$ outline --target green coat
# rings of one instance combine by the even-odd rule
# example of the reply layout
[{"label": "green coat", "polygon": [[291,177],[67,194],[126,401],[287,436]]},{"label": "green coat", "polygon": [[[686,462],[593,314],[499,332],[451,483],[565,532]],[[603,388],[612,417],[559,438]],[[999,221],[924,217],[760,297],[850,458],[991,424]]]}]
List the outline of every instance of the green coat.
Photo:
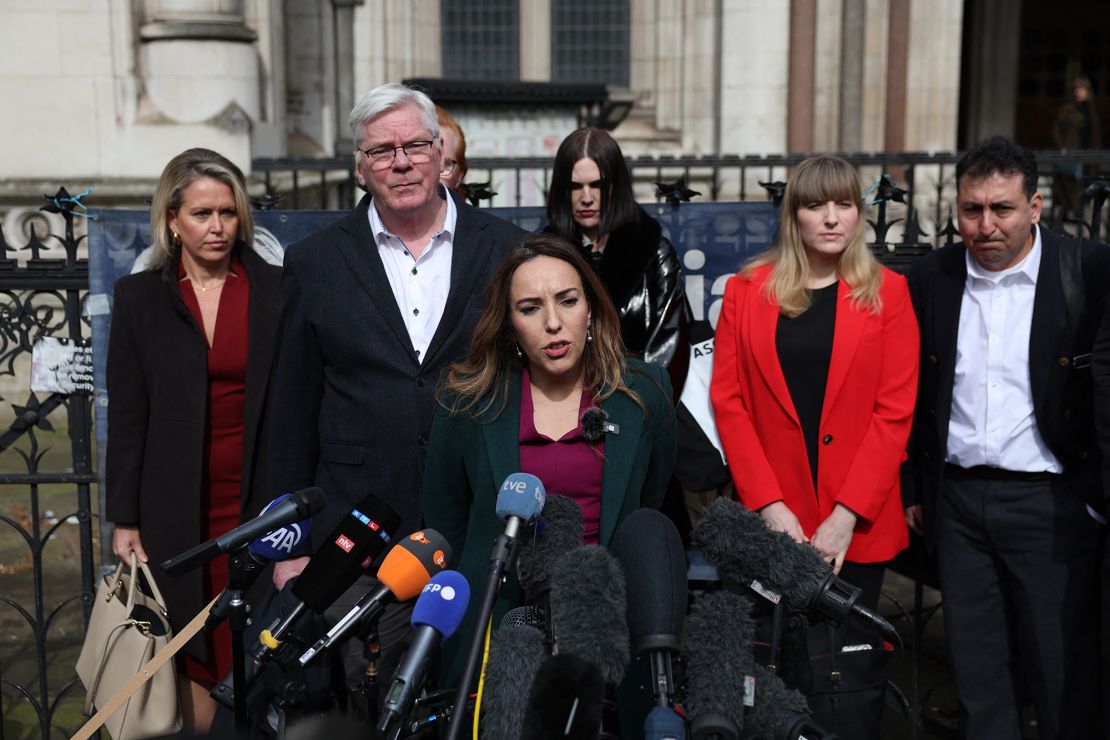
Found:
[{"label": "green coat", "polygon": [[[454,637],[444,645],[445,678],[461,674],[464,648],[471,636],[488,571],[488,564],[494,541],[506,526],[494,511],[500,486],[507,476],[520,470],[519,439],[521,373],[512,373],[506,407],[494,418],[472,418],[466,414],[450,415],[440,407],[433,425],[424,476],[422,504],[425,525],[443,534],[452,547],[451,565],[467,578],[472,591],[467,615]],[[606,435],[602,482],[600,544],[607,546],[623,518],[640,507],[659,508],[670,478],[676,453],[675,419],[670,381],[665,370],[630,358],[624,381],[643,401],[647,414],[626,394],[617,393],[601,403],[611,422],[619,426],[619,433]],[[494,628],[506,610],[520,605],[523,597],[513,572],[502,586],[494,612]]]}]

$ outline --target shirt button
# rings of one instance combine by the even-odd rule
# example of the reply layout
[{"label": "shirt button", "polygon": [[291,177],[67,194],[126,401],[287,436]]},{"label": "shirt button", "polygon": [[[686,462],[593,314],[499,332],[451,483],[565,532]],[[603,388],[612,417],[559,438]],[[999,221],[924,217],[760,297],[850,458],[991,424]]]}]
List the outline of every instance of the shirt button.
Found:
[{"label": "shirt button", "polygon": [[826,434],[822,439],[822,443],[826,445],[830,444],[833,440],[833,438],[831,434]]},{"label": "shirt button", "polygon": [[414,316],[418,316],[419,314],[419,310],[418,308],[414,308],[413,310],[413,314]]},{"label": "shirt button", "polygon": [[428,440],[426,436],[422,434],[420,434],[417,439],[419,446],[425,446],[428,444]]}]

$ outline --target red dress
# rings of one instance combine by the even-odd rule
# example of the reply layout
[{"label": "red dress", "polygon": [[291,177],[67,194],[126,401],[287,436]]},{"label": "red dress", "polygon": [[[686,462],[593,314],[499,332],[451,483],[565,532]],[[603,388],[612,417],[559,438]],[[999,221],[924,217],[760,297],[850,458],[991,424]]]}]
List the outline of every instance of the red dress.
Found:
[{"label": "red dress", "polygon": [[[241,478],[243,447],[245,386],[248,351],[248,327],[249,283],[246,271],[237,259],[233,259],[221,293],[213,337],[209,344],[207,358],[208,384],[208,405],[206,411],[205,454],[201,496],[201,524],[202,542],[217,537],[239,525],[241,502]],[[209,661],[203,663],[189,656],[184,657],[184,667],[187,677],[210,686],[223,679],[231,670],[231,636],[226,620],[208,638]],[[205,603],[216,596],[227,583],[228,569],[226,555],[210,560],[204,567]],[[179,282],[181,297],[200,328],[204,325],[192,282],[186,279]],[[185,277],[182,267],[178,277]]]}]

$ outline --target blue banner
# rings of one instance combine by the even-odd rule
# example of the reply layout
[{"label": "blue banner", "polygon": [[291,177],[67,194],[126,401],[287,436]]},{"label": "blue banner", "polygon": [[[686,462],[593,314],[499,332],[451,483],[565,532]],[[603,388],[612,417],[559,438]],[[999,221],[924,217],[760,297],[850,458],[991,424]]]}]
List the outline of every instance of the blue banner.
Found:
[{"label": "blue banner", "polygon": [[[687,296],[696,320],[708,319],[715,326],[725,282],[748,258],[770,247],[778,223],[778,212],[770,202],[711,203],[688,203],[676,208],[663,204],[649,204],[643,207],[662,224],[664,231],[680,255],[685,276]],[[144,268],[150,251],[149,211],[90,209],[88,244],[90,288],[85,310],[92,323],[94,375],[94,403],[98,444],[106,441],[107,427],[106,362],[111,313],[111,296],[116,279]],[[347,212],[329,211],[259,211],[254,214],[256,229],[255,249],[270,261],[279,265],[284,248],[342,217]],[[540,230],[546,219],[543,207],[486,209],[490,213],[511,221],[528,231]]]}]

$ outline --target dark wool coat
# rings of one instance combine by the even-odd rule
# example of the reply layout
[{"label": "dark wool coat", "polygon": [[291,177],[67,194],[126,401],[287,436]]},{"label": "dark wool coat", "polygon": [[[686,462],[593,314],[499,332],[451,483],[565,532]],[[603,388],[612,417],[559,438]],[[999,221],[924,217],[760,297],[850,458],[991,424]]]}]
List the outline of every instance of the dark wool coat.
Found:
[{"label": "dark wool coat", "polygon": [[[106,476],[106,518],[116,524],[137,524],[153,573],[164,596],[174,632],[180,631],[205,605],[201,567],[171,578],[160,568],[160,562],[200,543],[202,528],[201,493],[205,446],[206,409],[208,400],[206,339],[176,288],[178,261],[171,261],[161,270],[146,271],[121,278],[115,285],[108,360],[109,422]],[[266,397],[280,308],[280,268],[270,265],[251,250],[241,250],[239,256],[250,280],[248,357],[244,414],[244,456],[242,468],[241,522],[254,517],[276,493],[268,487],[265,474],[263,436]],[[189,642],[185,651],[201,660],[207,659],[205,642],[198,637]]]}]

